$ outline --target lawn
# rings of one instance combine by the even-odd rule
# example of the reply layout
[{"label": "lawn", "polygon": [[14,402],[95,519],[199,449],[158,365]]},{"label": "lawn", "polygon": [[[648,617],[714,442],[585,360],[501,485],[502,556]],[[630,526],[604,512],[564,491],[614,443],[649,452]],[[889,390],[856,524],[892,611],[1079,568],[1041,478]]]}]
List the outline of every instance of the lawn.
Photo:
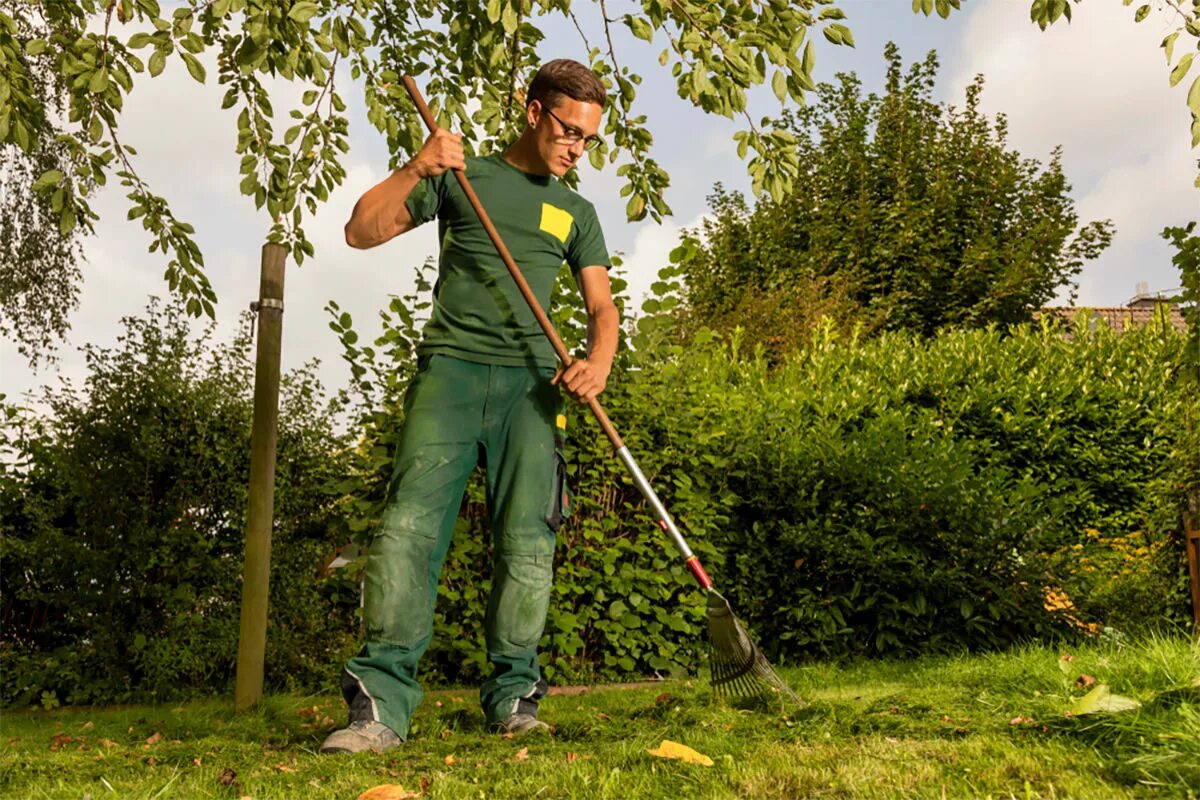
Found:
[{"label": "lawn", "polygon": [[[409,741],[390,753],[327,757],[316,754],[323,736],[343,721],[344,712],[337,696],[271,696],[257,713],[235,716],[225,699],[165,705],[3,712],[0,795],[5,798],[289,798],[354,798],[380,785],[402,786],[392,798],[944,798],[972,797],[1119,798],[1200,797],[1200,648],[1188,640],[1157,637],[1135,644],[1100,643],[1068,648],[1029,647],[1000,654],[841,664],[813,664],[779,670],[807,702],[799,711],[757,702],[720,703],[703,680],[556,694],[544,701],[541,717],[554,726],[554,735],[508,739],[486,732],[473,690],[432,692],[416,716]],[[1102,684],[1139,707],[1116,713],[1068,714],[1069,707]],[[712,767],[649,755],[665,739],[684,744],[712,758]]]}]

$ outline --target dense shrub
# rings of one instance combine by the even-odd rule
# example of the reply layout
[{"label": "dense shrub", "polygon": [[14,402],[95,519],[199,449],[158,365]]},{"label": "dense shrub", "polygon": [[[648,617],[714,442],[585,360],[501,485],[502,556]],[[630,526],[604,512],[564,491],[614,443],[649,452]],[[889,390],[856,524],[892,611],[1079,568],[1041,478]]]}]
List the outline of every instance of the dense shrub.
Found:
[{"label": "dense shrub", "polygon": [[[110,702],[225,690],[231,680],[237,652],[250,435],[252,366],[248,325],[231,345],[212,342],[212,329],[193,338],[181,309],[152,303],[145,317],[127,320],[117,349],[87,348],[89,374],[82,393],[69,385],[43,393],[47,413],[39,420],[10,417],[8,431],[12,459],[0,476],[3,599],[0,644],[4,702]],[[270,684],[312,686],[354,637],[353,598],[331,599],[312,580],[321,559],[331,548],[321,487],[338,468],[340,445],[310,367],[284,377],[281,404],[267,674]]]}]

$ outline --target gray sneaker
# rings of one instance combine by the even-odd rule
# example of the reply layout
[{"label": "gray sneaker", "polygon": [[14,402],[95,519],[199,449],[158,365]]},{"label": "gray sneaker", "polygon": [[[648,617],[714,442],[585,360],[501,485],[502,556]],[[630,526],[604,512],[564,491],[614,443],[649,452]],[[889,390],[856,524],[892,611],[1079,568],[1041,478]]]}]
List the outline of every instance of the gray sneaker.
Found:
[{"label": "gray sneaker", "polygon": [[533,715],[519,712],[511,715],[497,725],[498,731],[503,734],[521,735],[533,732],[544,733],[552,732],[550,726],[539,720]]},{"label": "gray sneaker", "polygon": [[369,720],[353,721],[347,728],[336,731],[328,736],[320,749],[321,754],[372,752],[380,753],[397,747],[401,742],[399,736],[389,728],[378,721]]}]

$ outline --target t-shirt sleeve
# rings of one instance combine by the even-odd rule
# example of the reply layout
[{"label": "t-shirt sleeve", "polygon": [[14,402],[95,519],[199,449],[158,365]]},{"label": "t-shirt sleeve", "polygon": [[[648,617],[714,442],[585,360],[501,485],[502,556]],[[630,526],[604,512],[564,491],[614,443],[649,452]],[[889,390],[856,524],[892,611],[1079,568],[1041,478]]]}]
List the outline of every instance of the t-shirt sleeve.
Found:
[{"label": "t-shirt sleeve", "polygon": [[410,193],[405,203],[407,209],[415,225],[418,226],[437,217],[438,212],[445,197],[446,177],[449,172],[436,176],[420,180]]},{"label": "t-shirt sleeve", "polygon": [[572,234],[567,244],[567,261],[573,273],[577,273],[585,267],[598,266],[611,267],[611,263],[598,218],[592,205],[589,202],[575,220]]}]

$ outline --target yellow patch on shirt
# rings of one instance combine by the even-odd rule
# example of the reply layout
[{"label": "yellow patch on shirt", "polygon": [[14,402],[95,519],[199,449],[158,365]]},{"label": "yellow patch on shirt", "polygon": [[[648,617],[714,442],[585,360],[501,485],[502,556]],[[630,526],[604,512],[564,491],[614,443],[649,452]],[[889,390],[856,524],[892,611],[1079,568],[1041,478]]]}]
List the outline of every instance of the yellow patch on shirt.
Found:
[{"label": "yellow patch on shirt", "polygon": [[547,203],[543,203],[540,229],[554,236],[564,243],[569,236],[573,219],[572,215],[565,211]]}]

